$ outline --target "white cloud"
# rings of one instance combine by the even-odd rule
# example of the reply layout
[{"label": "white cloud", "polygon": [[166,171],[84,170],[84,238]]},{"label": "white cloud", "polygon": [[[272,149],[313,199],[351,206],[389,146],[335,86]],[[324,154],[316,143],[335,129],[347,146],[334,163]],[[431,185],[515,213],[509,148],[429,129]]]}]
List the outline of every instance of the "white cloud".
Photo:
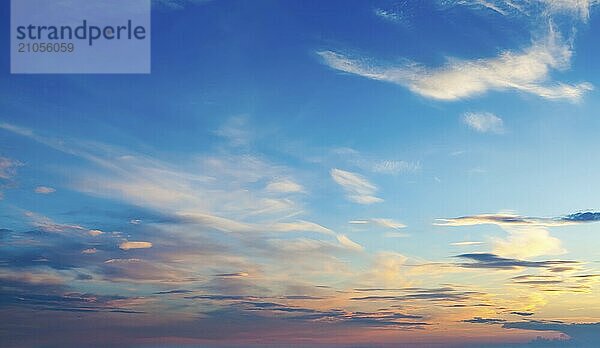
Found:
[{"label": "white cloud", "polygon": [[394,229],[398,229],[407,227],[403,223],[396,221],[392,219],[384,218],[373,218],[372,221],[377,224],[383,227]]},{"label": "white cloud", "polygon": [[361,170],[368,171],[379,174],[398,175],[398,174],[413,173],[417,172],[421,169],[421,165],[419,161],[410,161],[391,159],[374,158],[372,155],[364,154],[354,149],[345,147],[331,149],[331,153],[349,165],[360,168]]},{"label": "white cloud", "polygon": [[475,113],[470,112],[466,113],[462,116],[462,121],[471,128],[478,132],[483,133],[491,132],[499,134],[504,132],[504,127],[503,120],[499,117],[489,112]]},{"label": "white cloud", "polygon": [[287,193],[296,193],[303,192],[303,188],[300,184],[288,179],[284,179],[286,180],[273,181],[267,184],[266,190],[270,192]]},{"label": "white cloud", "polygon": [[371,223],[373,223],[386,228],[398,229],[407,227],[406,226],[406,225],[402,223],[392,219],[386,218],[371,218],[373,219],[363,220],[351,220],[347,223],[351,224],[360,225],[365,225]]},{"label": "white cloud", "polygon": [[449,58],[445,65],[437,68],[426,67],[420,64],[408,61],[398,66],[371,63],[362,58],[352,58],[340,53],[329,51],[317,52],[331,68],[375,80],[390,82],[404,86],[415,93],[428,98],[451,101],[480,95],[491,90],[514,90],[534,94],[547,99],[564,99],[577,102],[587,91],[593,89],[590,83],[569,84],[550,81],[549,74],[550,70],[564,70],[568,68],[572,54],[571,48],[561,40],[559,34],[551,29],[546,39],[535,43],[530,47],[520,52],[505,51],[496,57],[468,60]]},{"label": "white cloud", "polygon": [[248,122],[247,117],[243,116],[236,116],[238,117],[233,117],[226,121],[219,129],[215,131],[215,134],[226,139],[231,146],[243,146],[247,145],[251,142],[252,138],[251,132],[248,129]]},{"label": "white cloud", "polygon": [[442,4],[452,4],[465,5],[473,7],[481,7],[489,9],[506,16],[516,15],[535,16],[543,18],[551,18],[557,14],[566,14],[571,16],[584,22],[588,20],[591,8],[599,3],[598,0],[533,0],[525,1],[503,0],[455,0],[453,1],[443,0]]},{"label": "white cloud", "polygon": [[[506,238],[493,238],[494,253],[504,257],[519,258],[527,258],[545,255],[555,255],[562,254],[566,252],[559,239],[550,235],[547,227],[562,226],[579,223],[578,222],[560,219],[529,217],[525,217],[513,214],[500,213],[498,214],[486,214],[470,216],[466,216],[452,219],[439,219],[436,225],[447,226],[469,226],[485,224],[490,224],[498,226],[509,234]],[[452,243],[452,245],[474,245],[473,242]]]},{"label": "white cloud", "polygon": [[408,24],[408,20],[405,15],[401,12],[397,12],[380,8],[378,8],[374,10],[374,14],[379,17],[385,20],[396,23],[403,24]]},{"label": "white cloud", "polygon": [[86,228],[79,225],[73,224],[68,224],[58,223],[47,217],[27,210],[24,214],[26,216],[31,220],[32,225],[41,230],[45,232],[54,233],[64,234],[75,233],[75,234],[82,233],[86,233],[92,236],[96,236],[103,233],[103,232],[96,230],[90,230]]},{"label": "white cloud", "polygon": [[328,235],[335,235],[335,233],[330,229],[313,222],[305,221],[297,221],[293,222],[285,222],[277,223],[273,224],[266,229],[279,232],[313,232],[320,233]]},{"label": "white cloud", "polygon": [[85,249],[80,253],[85,254],[93,254],[97,253],[97,249],[95,248],[87,248],[89,249]]},{"label": "white cloud", "polygon": [[150,242],[142,241],[128,241],[121,243],[118,247],[123,250],[138,249],[143,249],[150,248],[154,245]]},{"label": "white cloud", "polygon": [[419,162],[412,162],[393,160],[381,160],[373,163],[371,170],[376,173],[387,174],[391,174],[393,175],[402,173],[413,172],[420,170],[421,166]]},{"label": "white cloud", "polygon": [[407,284],[406,273],[403,268],[408,260],[408,258],[401,254],[393,252],[379,252],[374,255],[372,264],[370,267],[370,271],[365,274],[365,283],[374,285],[378,287],[387,287],[394,288],[401,287]]},{"label": "white cloud", "polygon": [[598,0],[537,0],[540,2],[545,4],[550,12],[566,12],[580,17],[583,21],[587,21],[591,7],[598,4]]},{"label": "white cloud", "polygon": [[359,204],[368,205],[370,204],[383,202],[383,199],[382,199],[378,197],[367,195],[348,195],[347,198],[352,202]]},{"label": "white cloud", "polygon": [[20,162],[4,157],[0,157],[0,179],[9,179],[16,175],[16,168],[22,165]]},{"label": "white cloud", "polygon": [[560,239],[551,236],[548,230],[542,227],[505,227],[502,227],[510,234],[505,238],[495,238],[493,241],[494,249],[494,253],[505,257],[522,258],[527,258],[545,255],[559,255],[567,252],[562,246]]},{"label": "white cloud", "polygon": [[189,5],[200,4],[211,1],[209,0],[152,0],[153,5],[163,9],[176,10],[180,10],[184,9]]},{"label": "white cloud", "polygon": [[340,234],[336,236],[336,237],[339,243],[344,247],[348,249],[355,250],[359,250],[357,251],[363,250],[363,247],[359,244],[351,240],[346,236],[342,234]]},{"label": "white cloud", "polygon": [[42,194],[50,194],[55,192],[56,191],[54,188],[43,186],[39,186],[35,188],[35,193]]},{"label": "white cloud", "polygon": [[369,204],[381,202],[384,200],[373,195],[377,192],[377,187],[371,183],[365,178],[358,174],[334,168],[330,171],[330,175],[336,183],[343,187],[347,194],[347,199],[358,204]]},{"label": "white cloud", "polygon": [[450,243],[450,245],[455,246],[468,246],[479,245],[483,244],[483,242],[473,241],[464,241],[460,242],[456,242]]},{"label": "white cloud", "polygon": [[90,236],[95,236],[93,237],[99,236],[103,234],[104,234],[104,232],[100,230],[95,229],[93,230],[89,230],[88,233]]}]

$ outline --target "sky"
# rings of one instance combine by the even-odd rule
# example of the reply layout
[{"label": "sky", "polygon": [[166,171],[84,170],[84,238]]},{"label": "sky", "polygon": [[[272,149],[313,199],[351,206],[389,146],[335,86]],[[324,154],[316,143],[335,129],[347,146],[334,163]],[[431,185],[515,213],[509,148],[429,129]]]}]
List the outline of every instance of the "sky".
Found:
[{"label": "sky", "polygon": [[[596,0],[242,1],[155,0],[152,4],[152,74],[10,75],[8,49],[0,59],[0,344],[4,347],[408,347],[596,347],[600,345],[599,187],[597,183],[600,118],[599,18]],[[9,3],[1,3],[0,22],[9,23]],[[9,46],[8,26],[0,34],[1,47]]]}]

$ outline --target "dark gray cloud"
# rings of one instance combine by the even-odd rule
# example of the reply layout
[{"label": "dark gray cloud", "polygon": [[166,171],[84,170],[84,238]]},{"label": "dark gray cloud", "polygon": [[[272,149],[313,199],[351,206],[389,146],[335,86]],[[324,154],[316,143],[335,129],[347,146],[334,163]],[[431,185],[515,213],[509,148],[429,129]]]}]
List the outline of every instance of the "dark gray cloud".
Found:
[{"label": "dark gray cloud", "polygon": [[565,216],[561,218],[563,221],[582,222],[593,222],[600,221],[600,212],[577,212],[579,213],[570,214]]},{"label": "dark gray cloud", "polygon": [[565,323],[558,321],[527,321],[525,322],[509,322],[503,324],[503,328],[514,329],[519,329],[541,331],[557,331],[566,334],[569,338],[558,340],[539,340],[532,342],[541,346],[552,347],[556,346],[565,347],[600,347],[600,323]]},{"label": "dark gray cloud", "polygon": [[[464,301],[469,300],[482,293],[471,291],[463,291],[457,290],[451,287],[435,288],[419,288],[409,287],[411,288],[396,289],[392,290],[403,292],[402,294],[392,295],[387,294],[351,297],[351,300],[358,301],[412,301],[417,300],[440,301],[440,302],[447,301]],[[381,291],[381,289],[370,289],[366,291]],[[361,292],[367,289],[359,289]],[[389,291],[389,288],[384,291]]]},{"label": "dark gray cloud", "polygon": [[158,295],[175,294],[182,294],[194,292],[192,290],[180,289],[174,289],[176,290],[171,290],[155,292],[154,294]]},{"label": "dark gray cloud", "polygon": [[554,266],[561,265],[578,264],[578,261],[557,260],[541,261],[528,261],[501,257],[495,254],[489,253],[469,253],[458,255],[456,257],[470,260],[472,262],[459,263],[458,266],[466,268],[480,268],[503,269],[513,269],[523,267],[530,268],[528,267],[537,268],[550,268]]},{"label": "dark gray cloud", "polygon": [[483,324],[500,324],[506,322],[506,320],[502,319],[495,318],[491,318],[473,317],[475,318],[463,320],[462,322],[470,323]]},{"label": "dark gray cloud", "polygon": [[53,283],[36,281],[32,282],[28,278],[15,276],[9,277],[4,277],[0,278],[0,307],[4,308],[8,307],[29,308],[38,311],[60,311],[83,312],[108,312],[138,314],[143,312],[124,307],[114,305],[114,300],[130,300],[130,298],[124,296],[110,295],[104,295],[72,292],[67,286],[59,283]]}]

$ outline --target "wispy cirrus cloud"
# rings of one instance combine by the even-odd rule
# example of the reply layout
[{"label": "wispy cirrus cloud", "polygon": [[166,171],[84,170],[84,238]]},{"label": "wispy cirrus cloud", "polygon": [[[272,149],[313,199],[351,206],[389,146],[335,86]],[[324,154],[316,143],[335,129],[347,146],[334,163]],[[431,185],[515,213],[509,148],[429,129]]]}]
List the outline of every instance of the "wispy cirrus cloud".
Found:
[{"label": "wispy cirrus cloud", "polygon": [[16,174],[16,170],[20,165],[21,167],[22,163],[18,161],[5,157],[0,157],[0,179],[9,179],[15,176]]},{"label": "wispy cirrus cloud", "polygon": [[346,196],[349,201],[360,204],[370,204],[382,202],[384,200],[375,196],[378,188],[364,177],[358,174],[334,168],[330,172],[332,179],[346,191]]},{"label": "wispy cirrus cloud", "polygon": [[469,112],[462,115],[461,120],[464,123],[469,127],[474,130],[481,133],[493,133],[500,134],[504,132],[504,124],[503,120],[499,117],[492,113],[486,112]]},{"label": "wispy cirrus cloud", "polygon": [[468,60],[449,58],[446,64],[440,67],[429,67],[410,61],[397,65],[378,63],[362,57],[352,57],[346,54],[330,50],[326,50],[317,52],[326,65],[336,70],[364,77],[370,79],[398,84],[407,88],[414,93],[427,98],[450,101],[468,98],[483,94],[489,91],[513,90],[533,94],[546,99],[578,101],[586,92],[592,89],[592,84],[585,82],[572,84],[551,81],[550,72],[554,70],[564,70],[569,67],[572,54],[572,48],[563,42],[559,34],[551,29],[545,39],[535,42],[529,47],[521,51],[503,51],[497,57]]},{"label": "wispy cirrus cloud", "polygon": [[[1,189],[6,186],[2,181],[10,183],[17,172],[17,168],[23,165],[21,162],[5,157],[0,156],[0,188]],[[0,200],[3,198],[3,192],[0,190]]]},{"label": "wispy cirrus cloud", "polygon": [[484,8],[491,10],[505,16],[515,16],[519,15],[532,16],[537,16],[546,18],[561,14],[569,15],[578,20],[585,22],[589,19],[590,10],[599,2],[596,0],[543,0],[523,1],[519,2],[511,0],[443,0],[441,5],[459,5]]},{"label": "wispy cirrus cloud", "polygon": [[160,8],[172,10],[180,10],[184,9],[190,5],[206,3],[212,0],[152,0],[152,5]]},{"label": "wispy cirrus cloud", "polygon": [[56,192],[56,189],[55,189],[51,187],[43,186],[39,186],[35,188],[34,192],[40,194],[50,194]]},{"label": "wispy cirrus cloud", "polygon": [[391,229],[398,229],[405,228],[406,225],[396,220],[388,218],[372,218],[367,220],[353,220],[349,221],[350,224],[355,225],[362,225],[373,224],[377,226],[386,228]]},{"label": "wispy cirrus cloud", "polygon": [[301,185],[290,179],[280,179],[278,180],[274,180],[268,183],[265,189],[269,192],[280,193],[299,193],[304,192],[304,188]]}]

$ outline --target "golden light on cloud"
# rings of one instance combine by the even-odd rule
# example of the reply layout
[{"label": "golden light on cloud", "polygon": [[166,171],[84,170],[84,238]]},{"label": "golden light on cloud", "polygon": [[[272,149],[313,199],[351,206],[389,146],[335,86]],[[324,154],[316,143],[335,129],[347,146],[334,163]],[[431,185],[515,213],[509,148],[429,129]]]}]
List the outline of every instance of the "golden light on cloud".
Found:
[{"label": "golden light on cloud", "polygon": [[150,242],[142,241],[128,241],[121,243],[118,247],[123,250],[138,249],[145,249],[150,248],[154,245]]}]

